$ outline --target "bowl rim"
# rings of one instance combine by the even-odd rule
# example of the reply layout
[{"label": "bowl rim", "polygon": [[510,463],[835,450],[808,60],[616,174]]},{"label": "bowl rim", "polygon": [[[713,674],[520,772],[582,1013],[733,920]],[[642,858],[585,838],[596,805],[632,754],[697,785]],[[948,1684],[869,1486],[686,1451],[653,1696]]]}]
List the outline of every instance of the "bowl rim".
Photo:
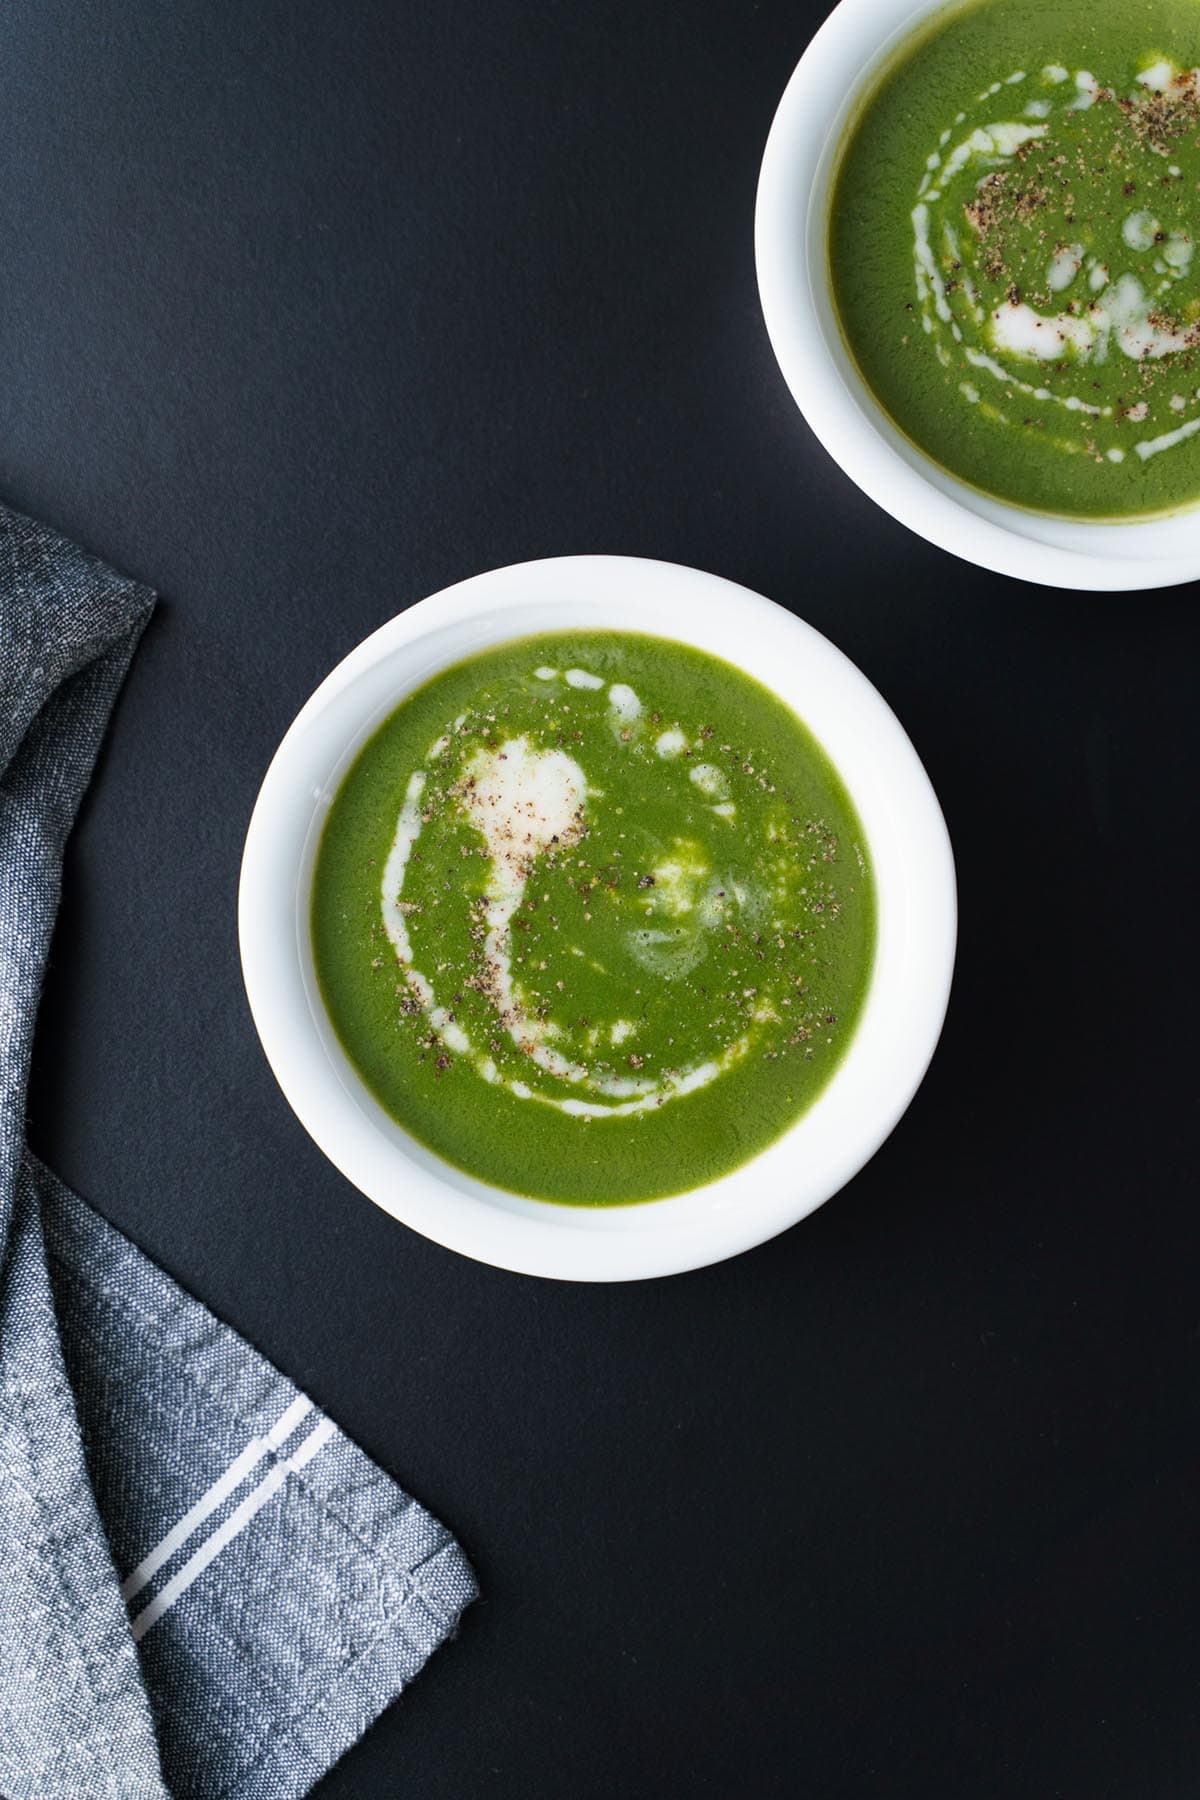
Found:
[{"label": "bowl rim", "polygon": [[[1200,578],[1200,515],[1194,507],[1166,517],[1092,522],[1038,514],[987,495],[952,476],[903,435],[876,401],[841,340],[833,308],[825,251],[828,202],[845,129],[871,85],[896,52],[938,11],[950,12],[964,0],[840,0],[808,45],[785,89],[769,132],[759,176],[755,217],[755,252],[759,294],[767,332],[786,383],[813,433],[847,476],[883,510],[923,538],[973,565],[1039,585],[1086,591],[1133,591],[1178,585]],[[1184,532],[1192,540],[1174,553]]]},{"label": "bowl rim", "polygon": [[[473,576],[408,607],[348,653],[301,708],[264,776],[247,830],[238,896],[238,931],[244,986],[264,1053],[292,1110],[323,1153],[360,1191],[410,1227],[449,1249],[514,1272],[565,1280],[614,1281],[646,1279],[703,1267],[765,1242],[826,1202],[876,1153],[910,1103],[934,1053],[948,1006],[957,937],[957,900],[950,837],[928,778],[902,726],[867,678],[823,636],[778,605],[719,577],[672,564],[627,557],[577,556],[518,564]],[[634,1205],[584,1208],[527,1199],[466,1176],[409,1136],[374,1101],[338,1044],[315,992],[308,933],[312,857],[323,819],[350,761],[377,723],[430,675],[480,649],[545,629],[640,630],[714,651],[761,680],[803,717],[843,778],[862,820],[876,880],[878,929],[875,970],[858,1025],[838,1068],[807,1112],[755,1158],[698,1190]],[[802,711],[793,698],[803,688],[812,700]]]}]

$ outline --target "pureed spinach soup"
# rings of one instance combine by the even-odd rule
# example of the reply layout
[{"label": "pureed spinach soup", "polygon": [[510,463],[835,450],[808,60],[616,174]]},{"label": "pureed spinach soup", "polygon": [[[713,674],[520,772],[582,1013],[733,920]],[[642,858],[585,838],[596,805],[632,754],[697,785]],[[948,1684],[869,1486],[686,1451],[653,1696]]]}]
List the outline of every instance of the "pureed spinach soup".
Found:
[{"label": "pureed spinach soup", "polygon": [[949,471],[1004,500],[1060,515],[1115,518],[1175,510],[1200,498],[1200,268],[1196,256],[1200,193],[1200,0],[976,0],[939,11],[889,68],[851,128],[835,185],[830,226],[831,272],[844,335],[866,381],[901,431]]},{"label": "pureed spinach soup", "polygon": [[846,789],[813,737],[781,701],[740,671],[704,653],[652,636],[594,632],[518,639],[450,668],[403,702],[366,743],[334,799],[317,853],[311,928],[320,990],[343,1047],[380,1104],[410,1133],[469,1174],[525,1195],[575,1204],[631,1203],[682,1191],[733,1170],[777,1138],[812,1102],[837,1068],[862,1008],[874,957],[875,901],[864,836]]}]

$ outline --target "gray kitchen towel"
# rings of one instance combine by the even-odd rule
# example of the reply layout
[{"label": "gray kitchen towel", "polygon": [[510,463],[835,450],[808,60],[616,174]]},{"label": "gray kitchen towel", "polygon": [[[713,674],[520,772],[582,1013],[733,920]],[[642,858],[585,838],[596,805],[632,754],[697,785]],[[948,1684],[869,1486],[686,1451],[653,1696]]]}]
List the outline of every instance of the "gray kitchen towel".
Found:
[{"label": "gray kitchen towel", "polygon": [[468,1563],[448,1532],[351,1443],[303,1394],[43,1168],[25,1147],[25,1098],[35,1015],[59,895],[63,850],[116,698],[154,597],[35,523],[0,507],[0,1507],[0,1795],[10,1800],[287,1800],[305,1793],[452,1632],[476,1589]]}]

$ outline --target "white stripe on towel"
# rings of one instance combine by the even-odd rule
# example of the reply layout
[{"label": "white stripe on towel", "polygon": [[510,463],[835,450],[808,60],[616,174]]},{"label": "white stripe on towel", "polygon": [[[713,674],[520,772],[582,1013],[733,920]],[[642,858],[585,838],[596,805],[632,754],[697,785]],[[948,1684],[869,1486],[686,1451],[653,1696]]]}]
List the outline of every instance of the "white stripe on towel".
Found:
[{"label": "white stripe on towel", "polygon": [[137,1642],[175,1603],[218,1555],[234,1541],[286,1480],[289,1473],[298,1472],[316,1456],[333,1435],[335,1428],[331,1420],[324,1419],[303,1439],[293,1455],[278,1462],[177,1572],[154,1596],[132,1622],[132,1636]]},{"label": "white stripe on towel", "polygon": [[121,1585],[121,1597],[128,1601],[141,1591],[159,1569],[242,1482],[251,1470],[269,1453],[281,1447],[313,1408],[313,1402],[302,1394],[288,1406],[267,1436],[253,1438],[219,1478],[148,1553]]}]

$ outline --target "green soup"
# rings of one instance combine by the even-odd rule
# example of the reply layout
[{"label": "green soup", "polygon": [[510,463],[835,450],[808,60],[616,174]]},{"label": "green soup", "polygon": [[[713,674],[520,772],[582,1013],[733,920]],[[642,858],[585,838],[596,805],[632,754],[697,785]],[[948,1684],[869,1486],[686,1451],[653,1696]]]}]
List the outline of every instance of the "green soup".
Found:
[{"label": "green soup", "polygon": [[345,1050],[378,1101],[415,1137],[470,1174],[526,1195],[579,1205],[641,1201],[692,1188],[738,1167],[775,1139],[811,1104],[838,1066],[863,1005],[873,961],[875,902],[862,829],[841,781],[813,737],[781,701],[732,666],[674,642],[629,633],[552,634],[512,642],[450,668],[402,703],[366,743],[333,801],[316,857],[311,930],[320,991]]},{"label": "green soup", "polygon": [[833,287],[845,337],[863,375],[900,430],[948,470],[985,491],[1023,506],[1062,515],[1114,518],[1176,510],[1200,498],[1200,272],[1196,257],[1200,198],[1200,0],[978,0],[939,11],[889,67],[851,125],[835,183],[829,243]]}]

